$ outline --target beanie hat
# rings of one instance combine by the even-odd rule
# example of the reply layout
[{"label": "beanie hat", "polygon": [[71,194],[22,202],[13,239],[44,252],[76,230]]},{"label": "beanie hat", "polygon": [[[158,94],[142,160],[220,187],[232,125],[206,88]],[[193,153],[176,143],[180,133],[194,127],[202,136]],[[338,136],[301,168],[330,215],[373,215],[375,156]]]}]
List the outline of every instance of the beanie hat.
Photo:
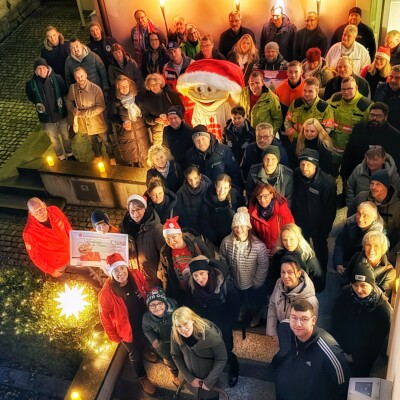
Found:
[{"label": "beanie hat", "polygon": [[193,130],[192,136],[192,140],[199,136],[205,136],[209,138],[211,138],[210,132],[209,134],[207,131],[207,127],[204,125],[197,125]]},{"label": "beanie hat", "polygon": [[168,305],[168,301],[165,292],[162,288],[151,288],[148,293],[147,295],[146,302],[147,307],[149,307],[150,303],[155,300],[158,300],[166,304],[167,307]]},{"label": "beanie hat", "polygon": [[182,94],[186,96],[190,88],[198,84],[206,84],[216,89],[225,90],[229,92],[232,98],[234,103],[239,103],[240,96],[242,89],[244,86],[244,79],[242,69],[237,65],[227,60],[203,59],[190,64],[185,71],[185,73],[180,75],[177,82],[177,90]]},{"label": "beanie hat", "polygon": [[176,115],[181,119],[183,119],[183,112],[181,107],[179,106],[172,106],[168,109],[167,116],[175,114]]},{"label": "beanie hat", "polygon": [[106,266],[106,272],[107,272],[109,276],[111,276],[114,269],[119,266],[124,266],[128,267],[128,264],[124,259],[119,253],[114,253],[110,255],[109,255],[106,260],[107,265]]},{"label": "beanie hat", "polygon": [[383,169],[382,169],[373,173],[370,178],[370,182],[373,181],[377,181],[381,183],[387,187],[388,188],[390,187],[391,183],[390,177],[387,171]]},{"label": "beanie hat", "polygon": [[177,49],[179,48],[179,44],[178,43],[174,41],[169,41],[171,42],[168,42],[167,46],[167,50],[173,49]]},{"label": "beanie hat", "polygon": [[273,41],[269,42],[265,45],[264,50],[264,51],[269,50],[274,50],[279,53],[279,44],[276,42]]},{"label": "beanie hat", "polygon": [[379,46],[379,47],[374,57],[379,56],[387,60],[388,61],[390,61],[391,57],[391,53],[390,48],[382,46]]},{"label": "beanie hat", "polygon": [[179,226],[178,222],[179,216],[175,216],[175,217],[166,220],[166,221],[163,226],[163,235],[164,237],[169,234],[177,234],[182,233],[181,227]]},{"label": "beanie hat", "polygon": [[362,12],[361,8],[357,7],[352,7],[349,11],[349,15],[353,13],[361,15],[359,16],[362,17]]},{"label": "beanie hat", "polygon": [[94,210],[91,216],[91,221],[94,228],[96,224],[102,222],[107,223],[105,224],[110,225],[110,221],[108,216],[106,212],[99,210]]},{"label": "beanie hat", "polygon": [[319,152],[313,149],[306,148],[300,153],[298,157],[299,163],[304,160],[304,161],[308,161],[315,165],[317,168],[319,165]]},{"label": "beanie hat", "polygon": [[250,215],[249,215],[247,207],[239,207],[236,213],[233,217],[232,223],[231,226],[233,228],[237,226],[248,226],[251,230],[252,226],[250,222]]},{"label": "beanie hat", "polygon": [[137,200],[141,202],[144,206],[145,209],[147,209],[147,202],[146,198],[143,197],[139,195],[135,194],[134,194],[130,196],[129,196],[127,200],[127,206],[133,200]]},{"label": "beanie hat", "polygon": [[39,57],[34,60],[34,72],[38,66],[44,66],[48,68],[49,68],[49,66],[47,62],[44,58]]},{"label": "beanie hat", "polygon": [[275,155],[278,160],[279,163],[281,156],[279,147],[274,145],[270,145],[265,149],[263,150],[262,155],[262,161],[267,154],[271,154]]},{"label": "beanie hat", "polygon": [[203,270],[210,271],[209,260],[208,258],[202,255],[198,255],[200,256],[195,257],[190,261],[189,265],[190,273],[192,274],[197,271]]},{"label": "beanie hat", "polygon": [[368,283],[373,286],[375,285],[375,279],[373,271],[370,267],[359,265],[353,269],[351,276],[351,283],[360,282],[364,282]]}]

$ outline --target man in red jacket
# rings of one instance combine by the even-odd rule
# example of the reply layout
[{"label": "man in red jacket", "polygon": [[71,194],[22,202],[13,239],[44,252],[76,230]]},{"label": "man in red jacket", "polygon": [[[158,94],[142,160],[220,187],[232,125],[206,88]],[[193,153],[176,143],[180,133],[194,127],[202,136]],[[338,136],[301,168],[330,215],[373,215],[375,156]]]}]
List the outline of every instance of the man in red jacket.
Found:
[{"label": "man in red jacket", "polygon": [[23,237],[28,255],[33,263],[44,272],[56,278],[60,277],[68,264],[70,259],[70,251],[69,232],[72,228],[67,218],[57,206],[47,206],[43,201],[36,197],[34,197],[28,200],[27,204],[29,212],[28,220],[23,232]]}]

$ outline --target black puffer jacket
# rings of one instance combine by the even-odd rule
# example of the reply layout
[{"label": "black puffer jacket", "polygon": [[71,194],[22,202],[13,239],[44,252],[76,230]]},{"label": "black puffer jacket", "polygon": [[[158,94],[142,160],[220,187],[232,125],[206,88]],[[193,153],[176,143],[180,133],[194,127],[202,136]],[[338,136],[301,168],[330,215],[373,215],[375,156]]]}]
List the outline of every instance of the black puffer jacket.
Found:
[{"label": "black puffer jacket", "polygon": [[174,208],[177,201],[177,197],[175,193],[168,189],[164,187],[164,198],[163,202],[159,204],[155,204],[151,199],[147,191],[144,196],[147,198],[148,205],[152,206],[158,215],[160,219],[161,224],[164,224],[166,220],[174,216],[175,215]]}]

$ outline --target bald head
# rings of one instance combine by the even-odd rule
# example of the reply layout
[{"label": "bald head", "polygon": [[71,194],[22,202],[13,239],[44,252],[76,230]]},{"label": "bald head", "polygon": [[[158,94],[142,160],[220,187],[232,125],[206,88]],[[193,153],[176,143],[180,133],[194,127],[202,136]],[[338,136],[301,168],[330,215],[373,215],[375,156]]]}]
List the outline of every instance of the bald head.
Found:
[{"label": "bald head", "polygon": [[48,220],[48,216],[46,204],[40,199],[36,197],[35,197],[28,199],[27,205],[29,212],[38,222],[43,223],[47,221]]}]

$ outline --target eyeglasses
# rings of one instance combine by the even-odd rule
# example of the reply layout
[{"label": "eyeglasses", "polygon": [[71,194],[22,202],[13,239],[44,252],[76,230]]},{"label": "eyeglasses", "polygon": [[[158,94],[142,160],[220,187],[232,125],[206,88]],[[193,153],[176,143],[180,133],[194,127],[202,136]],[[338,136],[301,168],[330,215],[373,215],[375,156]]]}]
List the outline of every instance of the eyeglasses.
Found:
[{"label": "eyeglasses", "polygon": [[145,209],[143,208],[139,208],[135,209],[131,209],[128,211],[132,214],[139,214],[145,211]]},{"label": "eyeglasses", "polygon": [[306,318],[308,317],[299,317],[301,318],[294,316],[290,316],[290,321],[294,323],[295,324],[297,324],[299,321],[301,325],[302,325],[306,324],[312,317]]},{"label": "eyeglasses", "polygon": [[149,306],[149,308],[154,310],[157,309],[161,309],[164,304],[165,303],[161,302],[156,303],[152,302]]},{"label": "eyeglasses", "polygon": [[274,195],[271,193],[269,193],[267,194],[260,195],[256,197],[259,201],[264,199],[268,199],[270,197]]},{"label": "eyeglasses", "polygon": [[211,46],[211,44],[202,44],[201,43],[200,48],[210,48]]},{"label": "eyeglasses", "polygon": [[356,87],[352,87],[346,88],[342,87],[341,90],[342,91],[346,91],[344,92],[354,90],[356,89]]},{"label": "eyeglasses", "polygon": [[31,211],[31,214],[35,215],[42,214],[46,211],[46,207],[40,207],[33,211]]}]

